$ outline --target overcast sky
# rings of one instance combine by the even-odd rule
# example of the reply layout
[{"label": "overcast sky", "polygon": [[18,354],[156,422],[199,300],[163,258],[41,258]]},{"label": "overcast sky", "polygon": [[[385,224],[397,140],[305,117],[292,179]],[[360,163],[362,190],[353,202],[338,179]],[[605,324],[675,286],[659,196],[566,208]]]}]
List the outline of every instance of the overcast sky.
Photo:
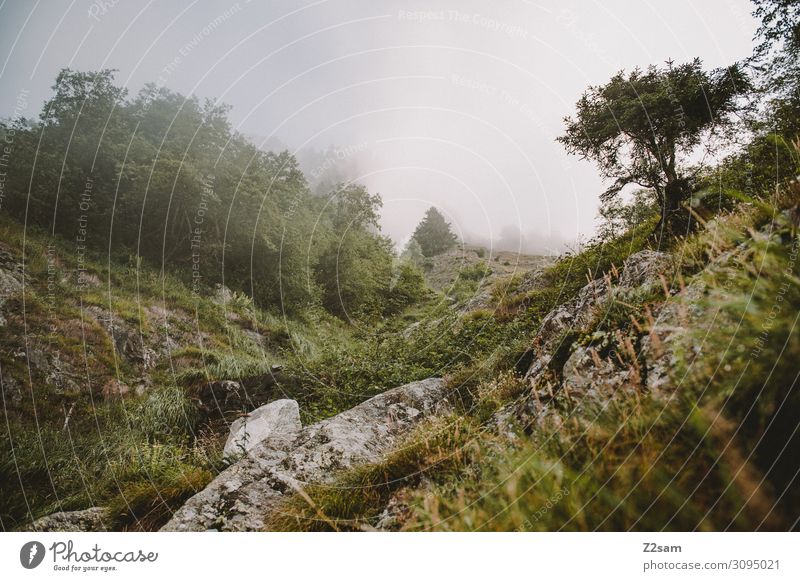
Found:
[{"label": "overcast sky", "polygon": [[708,68],[728,65],[750,54],[755,26],[747,0],[504,1],[430,0],[413,2],[380,0],[134,2],[130,0],[61,1],[4,0],[0,8],[0,117],[19,112],[19,94],[26,95],[28,117],[38,114],[59,69],[118,68],[117,82],[135,92],[151,81],[183,93],[219,99],[233,106],[231,117],[239,131],[271,144],[277,139],[293,150],[337,148],[327,160],[318,158],[319,169],[338,171],[380,193],[384,199],[383,229],[398,242],[407,237],[429,205],[439,206],[460,232],[491,239],[517,227],[531,240],[571,240],[592,235],[601,183],[592,164],[568,157],[554,139],[562,130],[562,121],[587,85],[603,83],[616,71],[672,59],[680,63],[700,56]]}]

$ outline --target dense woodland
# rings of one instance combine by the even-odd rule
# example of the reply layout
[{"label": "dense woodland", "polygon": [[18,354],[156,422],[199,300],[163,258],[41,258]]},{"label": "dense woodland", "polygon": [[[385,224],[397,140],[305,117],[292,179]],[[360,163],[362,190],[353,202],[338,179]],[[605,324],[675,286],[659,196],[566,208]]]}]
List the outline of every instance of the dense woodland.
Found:
[{"label": "dense woodland", "polygon": [[116,261],[143,259],[155,267],[203,282],[206,287],[218,282],[251,295],[260,307],[296,313],[318,303],[342,316],[368,317],[397,311],[419,295],[421,278],[407,268],[400,269],[399,280],[392,284],[394,255],[390,241],[380,235],[377,222],[381,199],[358,184],[342,184],[323,195],[312,195],[295,158],[289,152],[264,152],[231,129],[226,106],[187,97],[150,85],[131,98],[114,81],[114,71],[79,72],[66,69],[61,72],[37,120],[17,119],[1,129],[14,132],[14,162],[8,174],[6,211],[16,219],[98,251],[109,250]]}]

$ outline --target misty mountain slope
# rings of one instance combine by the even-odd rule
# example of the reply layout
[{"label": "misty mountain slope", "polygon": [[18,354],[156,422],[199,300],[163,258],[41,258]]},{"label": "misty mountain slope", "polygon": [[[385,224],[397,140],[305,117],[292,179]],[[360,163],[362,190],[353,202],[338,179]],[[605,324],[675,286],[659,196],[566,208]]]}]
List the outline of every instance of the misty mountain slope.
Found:
[{"label": "misty mountain slope", "polygon": [[[194,372],[178,363],[178,389],[157,386],[143,394],[61,394],[56,381],[37,403],[51,426],[39,433],[53,441],[47,470],[69,494],[47,504],[48,486],[40,482],[39,513],[103,506],[103,528],[159,528],[192,494],[203,491],[205,523],[235,522],[235,512],[212,491],[232,489],[226,478],[245,473],[256,488],[268,482],[269,514],[252,505],[244,528],[368,530],[539,530],[650,529],[665,521],[670,529],[791,529],[798,501],[790,486],[796,472],[797,433],[792,429],[799,405],[793,359],[777,353],[800,353],[794,316],[800,309],[796,186],[773,205],[742,206],[717,218],[696,234],[662,249],[648,247],[652,222],[533,271],[511,286],[507,277],[494,279],[486,302],[475,309],[434,296],[415,312],[419,324],[408,330],[403,315],[368,333],[355,329],[348,338],[334,324],[311,355],[295,358],[290,350],[275,350],[285,364],[282,370],[250,368],[234,356],[226,372],[240,372],[239,380],[200,381],[193,392]],[[268,399],[296,397],[309,430],[300,440],[281,443],[281,454],[299,458],[301,443],[315,476],[286,476],[287,485],[278,485],[257,463],[228,469],[218,453],[225,426],[208,424],[200,433],[182,423],[204,413],[202,385],[216,406],[232,397],[233,412],[250,410],[259,402],[235,400],[251,384]],[[424,408],[438,411],[419,416],[411,399],[396,420],[377,396],[394,387],[444,375]],[[204,332],[222,342],[253,311],[246,299],[210,288],[200,305],[212,310],[231,303],[234,315],[221,317]],[[108,429],[132,412],[134,427],[111,448],[77,432],[81,423],[98,417]],[[5,260],[3,280],[12,293],[3,310],[8,330],[20,324],[14,315],[12,280],[22,281],[18,258]],[[88,490],[60,479],[89,475],[110,465],[116,480]],[[28,294],[47,288],[46,261],[28,267]],[[58,465],[73,461],[76,452],[54,446],[63,436],[86,455],[77,474]],[[170,283],[167,320],[180,310],[180,284]],[[142,375],[147,357],[128,361],[130,376]],[[74,514],[74,522],[100,522],[94,509]],[[70,396],[78,403],[65,431],[61,428]],[[15,450],[24,449],[22,426],[13,430]],[[180,512],[182,527],[194,528],[191,509]],[[35,479],[34,463],[25,461],[25,479]],[[265,440],[253,453],[265,455],[274,445]],[[109,275],[95,264],[90,273],[101,281]],[[158,297],[157,289],[142,293],[144,305]],[[69,514],[46,520],[62,528]],[[348,452],[357,440],[370,453]],[[771,312],[773,322],[765,335],[762,324]],[[327,425],[336,426],[336,439],[324,434]],[[101,354],[99,338],[88,346]],[[11,471],[12,460],[5,456],[2,466]],[[109,347],[116,336],[111,331],[104,340]],[[216,475],[216,488],[203,488]],[[59,268],[70,272],[66,256]],[[63,306],[55,320],[71,312]],[[378,436],[391,427],[390,439]]]},{"label": "misty mountain slope", "polygon": [[441,254],[426,259],[424,266],[425,280],[429,287],[439,291],[446,292],[459,282],[460,274],[464,273],[468,277],[480,274],[479,281],[482,287],[489,285],[499,278],[525,274],[529,272],[543,267],[553,261],[551,257],[525,254],[501,250],[488,250],[484,247],[464,245],[456,247]]},{"label": "misty mountain slope", "polygon": [[[452,398],[461,402],[455,413],[429,420],[379,462],[342,472],[334,484],[305,486],[303,497],[290,495],[265,528],[285,530],[656,530],[786,530],[798,526],[797,489],[791,486],[798,472],[796,418],[800,408],[793,354],[800,355],[796,316],[800,308],[800,279],[797,261],[800,190],[796,186],[775,204],[744,207],[714,220],[701,232],[663,251],[626,246],[620,261],[540,315],[538,329],[528,337],[529,349],[515,366],[482,372],[480,363],[467,372],[447,376]],[[546,296],[541,286],[533,295]],[[355,486],[362,494],[349,494]]]},{"label": "misty mountain slope", "polygon": [[[482,354],[489,331],[516,334],[514,330],[478,320],[453,326],[460,316],[443,294],[433,292],[414,306],[367,331],[354,321],[349,323],[316,308],[292,318],[261,310],[249,296],[217,284],[189,283],[184,277],[161,273],[146,262],[117,255],[109,257],[89,250],[77,255],[73,243],[9,219],[2,220],[0,334],[3,400],[9,427],[0,445],[0,467],[4,483],[23,482],[4,493],[0,513],[4,530],[29,526],[32,520],[56,512],[60,514],[36,526],[147,529],[160,527],[174,510],[225,467],[222,450],[231,421],[269,401],[289,397],[299,401],[304,425],[331,417],[389,389],[460,367]],[[412,322],[434,324],[407,337],[404,330]]]}]

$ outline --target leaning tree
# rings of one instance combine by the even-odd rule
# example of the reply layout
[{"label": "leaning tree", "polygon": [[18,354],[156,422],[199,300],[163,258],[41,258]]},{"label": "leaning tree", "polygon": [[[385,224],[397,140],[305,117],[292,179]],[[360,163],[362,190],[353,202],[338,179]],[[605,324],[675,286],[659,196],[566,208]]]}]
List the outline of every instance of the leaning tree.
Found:
[{"label": "leaning tree", "polygon": [[692,172],[688,168],[703,153],[712,153],[722,142],[719,138],[735,127],[736,115],[744,106],[741,97],[751,90],[751,84],[739,65],[707,72],[703,70],[701,60],[695,60],[678,66],[669,61],[662,67],[650,66],[645,70],[635,69],[629,73],[619,72],[605,85],[589,88],[577,103],[575,117],[566,117],[566,133],[558,139],[570,153],[592,160],[597,164],[604,179],[611,180],[611,186],[600,195],[603,204],[613,200],[627,185],[637,185],[651,190],[661,209],[661,219],[657,228],[657,233],[685,231],[689,224],[689,215],[683,204],[691,195]]}]

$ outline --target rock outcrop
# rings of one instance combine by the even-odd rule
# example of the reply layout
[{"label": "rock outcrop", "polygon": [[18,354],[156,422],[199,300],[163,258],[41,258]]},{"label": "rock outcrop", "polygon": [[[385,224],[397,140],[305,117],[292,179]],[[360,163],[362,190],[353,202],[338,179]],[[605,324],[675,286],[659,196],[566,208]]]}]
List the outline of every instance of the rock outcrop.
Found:
[{"label": "rock outcrop", "polygon": [[587,333],[604,303],[612,294],[618,296],[636,290],[661,284],[660,275],[668,274],[671,267],[671,260],[668,254],[649,250],[644,250],[631,256],[625,261],[622,273],[615,284],[609,276],[591,282],[581,289],[573,300],[556,307],[546,315],[534,340],[534,359],[526,375],[534,384],[543,378],[558,353],[571,350],[570,337]]},{"label": "rock outcrop", "polygon": [[262,530],[271,511],[275,510],[284,495],[302,488],[306,483],[330,482],[339,470],[379,460],[412,428],[425,418],[449,410],[446,385],[443,379],[431,378],[389,390],[335,416],[304,428],[292,434],[280,433],[271,434],[251,450],[248,455],[219,474],[209,485],[180,508],[162,530],[171,531],[235,530]]},{"label": "rock outcrop", "polygon": [[21,530],[35,532],[98,532],[108,530],[105,508],[100,507],[94,507],[83,510],[76,511],[58,512],[38,519]]},{"label": "rock outcrop", "polygon": [[704,321],[713,321],[716,309],[703,309],[700,302],[706,290],[702,282],[696,280],[681,290],[678,296],[664,303],[656,312],[654,323],[648,334],[641,339],[641,357],[644,362],[647,387],[656,396],[668,395],[672,390],[672,383],[669,372],[683,359],[683,364],[689,366],[699,351],[699,345],[688,346],[689,352],[683,348],[686,330],[691,328],[696,329]]},{"label": "rock outcrop", "polygon": [[684,297],[685,291],[671,298],[651,313],[650,329],[640,338],[594,331],[611,299],[628,303],[636,293],[646,293],[663,286],[662,275],[667,282],[672,278],[673,261],[667,253],[645,250],[632,255],[625,261],[622,272],[616,279],[609,275],[590,282],[578,292],[575,298],[552,309],[545,317],[533,342],[532,361],[525,376],[533,387],[532,395],[506,405],[494,414],[493,422],[500,433],[513,437],[515,425],[557,428],[562,420],[553,401],[556,395],[567,399],[578,413],[590,406],[596,410],[609,406],[617,395],[643,389],[664,390],[669,382],[668,372],[676,351],[676,344],[664,349],[665,344],[676,341],[688,323],[684,298],[699,299],[695,288],[690,297]]},{"label": "rock outcrop", "polygon": [[281,399],[262,406],[231,424],[230,433],[224,448],[224,455],[230,458],[250,451],[270,436],[293,437],[302,427],[299,412],[299,407],[296,401],[288,399]]},{"label": "rock outcrop", "polygon": [[24,274],[21,262],[17,261],[12,254],[0,248],[0,326],[4,326],[6,321],[3,315],[3,307],[11,295],[22,291]]}]

